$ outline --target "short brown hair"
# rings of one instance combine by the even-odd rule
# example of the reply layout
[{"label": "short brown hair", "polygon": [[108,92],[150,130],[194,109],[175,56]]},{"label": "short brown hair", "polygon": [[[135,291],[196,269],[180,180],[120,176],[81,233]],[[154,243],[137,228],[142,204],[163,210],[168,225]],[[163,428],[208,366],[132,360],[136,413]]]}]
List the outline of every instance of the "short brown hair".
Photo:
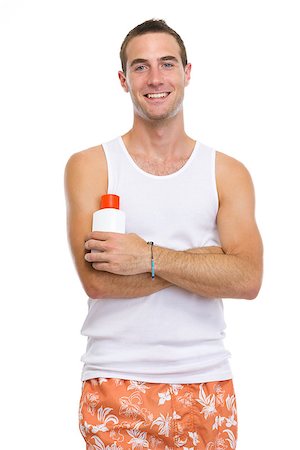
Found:
[{"label": "short brown hair", "polygon": [[126,76],[126,66],[127,60],[126,49],[129,42],[134,37],[148,33],[157,33],[161,32],[170,34],[174,37],[179,45],[182,63],[184,67],[187,65],[187,56],[185,47],[184,43],[182,39],[177,32],[168,26],[164,20],[158,19],[152,19],[144,22],[138,25],[129,32],[125,38],[121,46],[120,53],[120,57],[123,71]]}]

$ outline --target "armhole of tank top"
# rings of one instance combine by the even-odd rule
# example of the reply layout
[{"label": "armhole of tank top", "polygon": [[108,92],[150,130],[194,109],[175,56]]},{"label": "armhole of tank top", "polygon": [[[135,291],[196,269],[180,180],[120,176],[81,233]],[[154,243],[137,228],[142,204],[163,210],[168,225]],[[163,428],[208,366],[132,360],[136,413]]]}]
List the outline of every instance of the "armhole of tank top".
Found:
[{"label": "armhole of tank top", "polygon": [[108,144],[109,143],[103,143],[102,146],[106,161],[107,169],[107,193],[110,193],[114,192],[114,185],[113,172],[111,167],[111,163],[109,154],[110,148]]},{"label": "armhole of tank top", "polygon": [[211,163],[211,168],[213,184],[213,189],[215,198],[215,202],[216,214],[217,215],[219,208],[219,198],[217,186],[216,173],[216,159],[217,152],[215,149],[211,149],[212,154]]}]

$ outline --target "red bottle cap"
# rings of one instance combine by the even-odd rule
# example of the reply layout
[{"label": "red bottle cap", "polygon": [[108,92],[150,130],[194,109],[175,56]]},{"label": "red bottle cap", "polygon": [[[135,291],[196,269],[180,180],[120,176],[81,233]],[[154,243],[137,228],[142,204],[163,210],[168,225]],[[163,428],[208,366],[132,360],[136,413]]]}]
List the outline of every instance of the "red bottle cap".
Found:
[{"label": "red bottle cap", "polygon": [[109,208],[119,209],[119,202],[120,198],[118,195],[110,194],[106,194],[101,197],[100,205],[100,209]]}]

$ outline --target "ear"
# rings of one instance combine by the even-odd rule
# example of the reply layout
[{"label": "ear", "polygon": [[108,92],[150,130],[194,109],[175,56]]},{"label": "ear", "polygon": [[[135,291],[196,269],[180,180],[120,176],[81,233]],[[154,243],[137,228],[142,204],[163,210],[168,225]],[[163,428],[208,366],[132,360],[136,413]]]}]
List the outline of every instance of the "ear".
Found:
[{"label": "ear", "polygon": [[191,63],[188,63],[185,67],[184,69],[185,73],[185,85],[186,87],[189,83],[191,76],[191,71],[192,67]]},{"label": "ear", "polygon": [[121,71],[120,72],[119,70],[118,75],[121,85],[125,92],[128,92],[129,91],[127,83],[125,74]]}]

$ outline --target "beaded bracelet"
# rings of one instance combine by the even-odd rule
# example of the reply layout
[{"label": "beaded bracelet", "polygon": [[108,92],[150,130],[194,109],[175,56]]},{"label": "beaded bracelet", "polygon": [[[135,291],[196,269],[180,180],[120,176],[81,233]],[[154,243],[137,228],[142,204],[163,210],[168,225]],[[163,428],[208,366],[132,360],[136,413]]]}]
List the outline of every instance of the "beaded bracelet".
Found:
[{"label": "beaded bracelet", "polygon": [[155,275],[154,257],[153,254],[153,247],[154,243],[151,241],[147,242],[147,244],[151,246],[151,278],[154,279]]}]

